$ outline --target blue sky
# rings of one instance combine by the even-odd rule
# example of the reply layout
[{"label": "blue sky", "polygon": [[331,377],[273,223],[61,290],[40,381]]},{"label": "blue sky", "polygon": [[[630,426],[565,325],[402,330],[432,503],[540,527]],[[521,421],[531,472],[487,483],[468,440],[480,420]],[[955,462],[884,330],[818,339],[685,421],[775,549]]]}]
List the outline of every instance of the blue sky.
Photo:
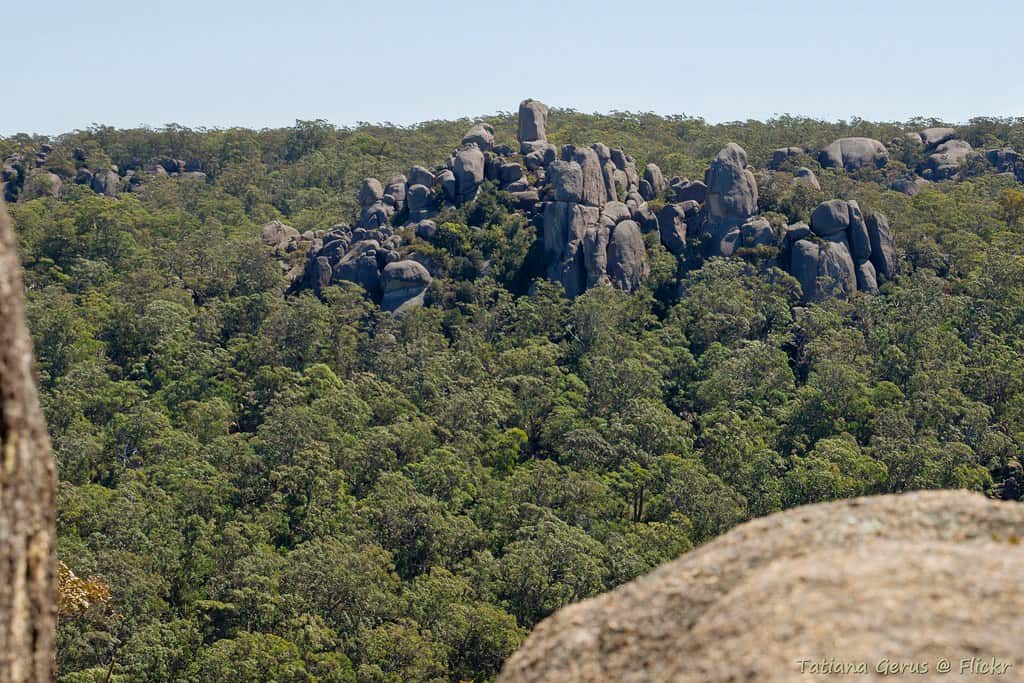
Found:
[{"label": "blue sky", "polygon": [[390,0],[363,2],[316,0],[196,1],[113,3],[11,0],[0,15],[5,67],[0,93],[0,135],[17,132],[58,133],[100,123],[122,127],[173,123],[205,127],[290,125],[297,119],[323,118],[340,125],[387,121],[400,124],[513,110],[525,96],[587,112],[625,110],[701,116],[711,121],[761,118],[787,113],[834,119],[902,120],[917,115],[957,122],[979,115],[1024,116],[1024,50],[1020,49],[1024,4],[1010,1],[830,0],[729,0],[541,1]]}]

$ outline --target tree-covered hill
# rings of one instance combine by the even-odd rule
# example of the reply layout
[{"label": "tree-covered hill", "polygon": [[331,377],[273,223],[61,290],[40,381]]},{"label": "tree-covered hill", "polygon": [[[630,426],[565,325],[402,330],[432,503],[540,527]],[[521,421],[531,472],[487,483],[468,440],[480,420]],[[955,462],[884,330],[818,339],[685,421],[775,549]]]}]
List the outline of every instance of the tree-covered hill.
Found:
[{"label": "tree-covered hill", "polygon": [[[268,249],[260,231],[270,220],[315,233],[357,220],[364,177],[388,177],[442,161],[459,146],[471,120],[337,128],[319,120],[280,130],[90,129],[52,138],[0,137],[10,209],[20,241],[43,402],[59,470],[59,555],[77,599],[62,604],[58,656],[61,682],[201,683],[490,680],[536,622],[564,605],[618,585],[747,519],[799,504],[872,493],[955,486],[1019,500],[1024,482],[1024,192],[1019,180],[977,154],[912,195],[891,188],[929,163],[921,147],[890,145],[888,164],[851,171],[822,167],[812,154],[798,157],[820,182],[820,193],[793,183],[795,164],[768,171],[777,148],[823,149],[839,137],[869,137],[890,144],[940,121],[830,123],[793,117],[715,125],[693,118],[624,113],[593,115],[555,109],[548,120],[547,139],[556,146],[605,143],[671,175],[698,179],[729,141],[743,146],[758,182],[757,210],[774,227],[808,220],[818,202],[838,197],[889,217],[901,269],[878,293],[805,304],[798,280],[757,255],[683,263],[645,234],[649,274],[633,293],[597,286],[571,299],[532,268],[540,231],[489,182],[474,201],[443,209],[430,240],[410,235],[408,245],[433,271],[423,306],[395,317],[352,281],[317,289],[296,287],[286,275],[301,270],[308,254]],[[1024,121],[977,119],[955,130],[974,150],[1024,150]],[[518,146],[515,113],[486,116],[498,145]]]}]

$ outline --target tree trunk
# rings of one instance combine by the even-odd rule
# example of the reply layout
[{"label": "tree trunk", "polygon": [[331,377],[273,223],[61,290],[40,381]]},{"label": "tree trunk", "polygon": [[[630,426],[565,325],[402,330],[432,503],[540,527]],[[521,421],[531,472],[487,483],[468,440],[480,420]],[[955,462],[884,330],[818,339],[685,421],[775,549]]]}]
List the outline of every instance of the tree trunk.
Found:
[{"label": "tree trunk", "polygon": [[55,671],[54,634],[56,622],[55,543],[55,498],[56,474],[45,424],[40,408],[33,375],[34,369],[31,341],[26,324],[23,290],[15,238],[6,210],[0,200],[0,618],[0,680],[4,683],[48,683],[53,680]]}]

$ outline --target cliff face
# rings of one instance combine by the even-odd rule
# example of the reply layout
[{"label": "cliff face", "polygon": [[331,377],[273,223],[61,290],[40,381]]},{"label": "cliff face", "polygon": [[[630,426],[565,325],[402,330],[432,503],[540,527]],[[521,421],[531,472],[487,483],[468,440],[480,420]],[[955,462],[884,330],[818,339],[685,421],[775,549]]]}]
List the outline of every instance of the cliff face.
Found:
[{"label": "cliff face", "polygon": [[1024,563],[1024,505],[991,501],[972,493],[944,491],[858,499],[798,508],[744,524],[714,541],[614,591],[560,611],[540,624],[523,646],[505,664],[499,683],[566,681],[788,681],[824,679],[841,672],[857,680],[925,680],[948,673],[960,680],[991,680],[993,675],[1019,681],[1024,674],[1024,596],[1019,573]]}]

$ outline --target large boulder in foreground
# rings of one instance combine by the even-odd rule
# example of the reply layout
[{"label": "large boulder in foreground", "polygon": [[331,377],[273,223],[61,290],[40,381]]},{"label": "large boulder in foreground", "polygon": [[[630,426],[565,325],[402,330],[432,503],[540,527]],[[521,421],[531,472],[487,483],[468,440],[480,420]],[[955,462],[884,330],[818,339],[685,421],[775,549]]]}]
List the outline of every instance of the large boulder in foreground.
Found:
[{"label": "large boulder in foreground", "polygon": [[[1024,588],[1019,580],[1024,554],[1024,505],[995,501],[967,492],[942,491],[858,499],[798,508],[744,524],[712,542],[612,592],[566,608],[539,624],[522,648],[507,661],[498,683],[675,681],[696,683],[825,680],[822,667],[834,662],[864,667],[864,673],[844,676],[857,681],[917,681],[944,678],[937,664],[942,658],[951,664],[950,678],[967,681],[994,680],[975,666],[995,664],[1016,681],[1024,667]],[[893,672],[886,665],[906,665],[906,670]]]}]

